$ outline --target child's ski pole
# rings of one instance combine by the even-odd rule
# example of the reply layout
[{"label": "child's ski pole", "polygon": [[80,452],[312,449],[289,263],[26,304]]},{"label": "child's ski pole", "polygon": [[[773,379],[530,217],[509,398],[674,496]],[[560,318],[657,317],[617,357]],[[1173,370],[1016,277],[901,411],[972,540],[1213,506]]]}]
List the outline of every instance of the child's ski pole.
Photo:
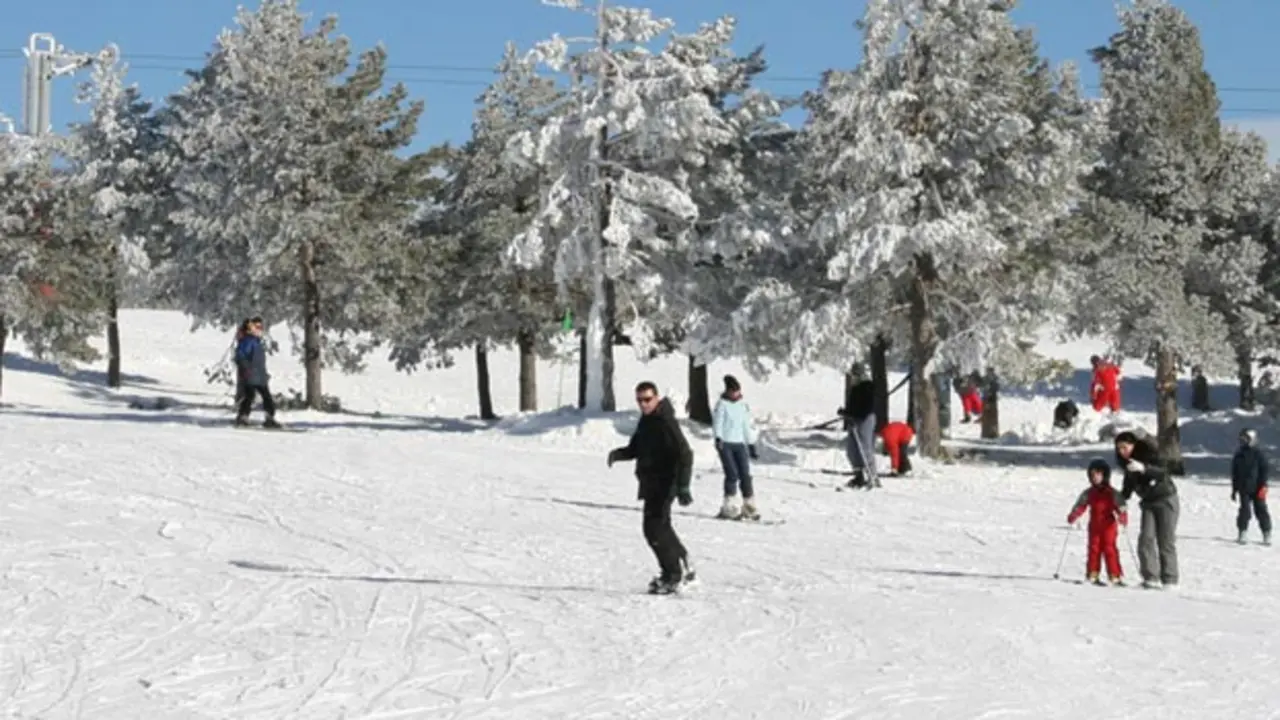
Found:
[{"label": "child's ski pole", "polygon": [[1061,570],[1065,560],[1065,556],[1069,542],[1071,538],[1071,532],[1072,528],[1068,527],[1064,533],[1064,541],[1061,549],[1059,562],[1052,578],[1056,580],[1060,579]]}]

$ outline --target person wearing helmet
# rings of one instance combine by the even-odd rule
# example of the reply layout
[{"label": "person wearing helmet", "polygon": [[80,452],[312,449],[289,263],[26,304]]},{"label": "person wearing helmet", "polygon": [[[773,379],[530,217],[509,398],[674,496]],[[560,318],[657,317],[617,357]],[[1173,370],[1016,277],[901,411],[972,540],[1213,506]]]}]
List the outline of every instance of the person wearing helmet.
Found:
[{"label": "person wearing helmet", "polygon": [[1239,501],[1239,510],[1237,518],[1238,542],[1243,545],[1247,542],[1248,530],[1251,518],[1256,515],[1263,538],[1263,544],[1270,545],[1272,522],[1266,502],[1269,465],[1263,452],[1257,445],[1257,435],[1253,429],[1244,429],[1239,436],[1240,444],[1232,459],[1232,501]]},{"label": "person wearing helmet", "polygon": [[1107,585],[1099,578],[1104,559],[1111,584],[1123,585],[1123,572],[1117,545],[1118,527],[1128,523],[1127,513],[1119,494],[1110,484],[1111,466],[1101,458],[1089,462],[1087,473],[1090,486],[1080,494],[1067,518],[1067,524],[1074,524],[1085,512],[1089,512],[1087,557],[1086,570],[1088,580],[1097,585]]}]

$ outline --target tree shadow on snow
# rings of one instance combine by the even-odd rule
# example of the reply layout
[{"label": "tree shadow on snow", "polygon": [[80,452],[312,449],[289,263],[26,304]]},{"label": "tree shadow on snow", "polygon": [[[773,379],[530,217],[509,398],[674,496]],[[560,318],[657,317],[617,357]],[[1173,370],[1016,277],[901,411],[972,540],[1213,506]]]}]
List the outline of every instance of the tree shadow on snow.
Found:
[{"label": "tree shadow on snow", "polygon": [[[108,374],[104,371],[78,368],[66,373],[56,363],[38,360],[14,353],[6,352],[0,360],[5,371],[35,374],[60,378],[72,383],[94,385],[106,387]],[[159,386],[161,382],[153,377],[129,373],[121,373],[121,379],[124,384]]]},{"label": "tree shadow on snow", "polygon": [[[1056,382],[1043,382],[1024,387],[1009,386],[1000,389],[1001,396],[1029,400],[1042,399],[1059,400],[1072,399],[1083,408],[1090,405],[1090,390],[1093,374],[1091,369],[1077,369],[1064,379]],[[1128,412],[1154,412],[1156,407],[1156,395],[1153,378],[1149,376],[1131,377],[1122,376],[1120,380],[1121,410]],[[1209,397],[1211,407],[1224,409],[1234,407],[1238,401],[1238,386],[1234,384],[1210,382]],[[1179,378],[1179,408],[1190,408],[1191,383],[1189,378]]]},{"label": "tree shadow on snow", "polygon": [[[566,505],[589,509],[604,510],[637,514],[644,512],[640,505],[625,505],[578,500],[573,500],[555,497],[510,496],[510,499]],[[718,519],[695,512],[673,509],[672,515],[697,519]]]},{"label": "tree shadow on snow", "polygon": [[980,580],[1018,580],[1056,582],[1052,577],[1039,575],[1013,574],[998,574],[967,571],[932,569],[917,569],[886,567],[861,568],[862,571],[944,578],[966,578]]},{"label": "tree shadow on snow", "polygon": [[284,575],[293,579],[399,585],[413,585],[480,588],[521,592],[563,592],[620,595],[635,594],[618,590],[580,585],[545,585],[450,579],[446,578],[334,574],[320,569],[294,567],[263,562],[242,560],[232,560],[227,563],[240,569]]}]

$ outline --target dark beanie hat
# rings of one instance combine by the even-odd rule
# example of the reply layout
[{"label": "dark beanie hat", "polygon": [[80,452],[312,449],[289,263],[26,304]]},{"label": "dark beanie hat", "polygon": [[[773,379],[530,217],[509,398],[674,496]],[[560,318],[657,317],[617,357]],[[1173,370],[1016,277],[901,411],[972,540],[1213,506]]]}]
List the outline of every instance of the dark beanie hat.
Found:
[{"label": "dark beanie hat", "polygon": [[741,390],[741,386],[738,380],[732,375],[725,375],[723,380],[724,382],[726,392],[732,392]]}]

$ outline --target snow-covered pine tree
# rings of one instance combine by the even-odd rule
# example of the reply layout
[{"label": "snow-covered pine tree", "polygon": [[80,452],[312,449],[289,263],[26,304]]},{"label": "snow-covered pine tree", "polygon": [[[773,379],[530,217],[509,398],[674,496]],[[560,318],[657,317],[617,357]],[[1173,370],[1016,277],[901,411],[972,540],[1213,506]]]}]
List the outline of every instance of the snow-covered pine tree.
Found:
[{"label": "snow-covered pine tree", "polygon": [[39,355],[51,349],[42,332],[46,319],[55,311],[57,267],[67,261],[61,251],[61,244],[53,233],[51,160],[53,147],[50,140],[10,134],[0,136],[0,390],[3,389],[3,356],[7,339],[12,335],[23,337]]},{"label": "snow-covered pine tree", "polygon": [[[536,220],[512,245],[514,262],[537,267],[553,257],[558,281],[564,290],[589,282],[592,300],[587,323],[587,408],[616,410],[613,386],[613,345],[619,335],[619,306],[637,308],[660,305],[663,257],[686,255],[699,212],[677,158],[688,160],[732,139],[732,133],[704,90],[716,75],[715,50],[728,43],[734,25],[728,18],[703,26],[689,37],[672,34],[674,23],[639,8],[615,7],[601,0],[593,8],[598,30],[580,53],[571,52],[572,41],[557,36],[539,45],[532,55],[556,71],[568,70],[576,77],[563,113],[555,115],[539,132],[520,135],[512,141],[513,154],[540,170],[548,181]],[[670,326],[669,319],[632,311],[629,335],[638,354],[647,355],[655,327]],[[643,153],[644,167],[631,167],[627,147]],[[559,0],[551,4],[586,11],[579,0]],[[668,41],[657,51],[650,48],[666,35]],[[671,175],[645,170],[665,167]]]},{"label": "snow-covered pine tree", "polygon": [[1280,314],[1280,298],[1268,291],[1276,248],[1275,226],[1267,219],[1266,198],[1272,174],[1266,141],[1257,134],[1224,127],[1217,167],[1208,183],[1210,206],[1207,231],[1203,238],[1203,249],[1192,261],[1199,267],[1188,274],[1189,291],[1207,298],[1213,310],[1225,319],[1229,328],[1228,337],[1235,356],[1240,408],[1254,408],[1253,367],[1258,349],[1272,347],[1279,338],[1272,323]]},{"label": "snow-covered pine tree", "polygon": [[[807,183],[821,192],[810,242],[829,259],[827,273],[842,284],[843,302],[828,305],[862,322],[861,347],[883,333],[897,299],[905,296],[921,453],[934,457],[943,453],[937,388],[928,380],[950,360],[957,370],[984,369],[1000,350],[1023,337],[1007,337],[1011,311],[1041,290],[1033,285],[998,285],[990,278],[1002,272],[1008,280],[1021,278],[1009,270],[1069,211],[1088,152],[1084,145],[1092,115],[1080,96],[1074,73],[1047,70],[1028,32],[1018,30],[1011,19],[1012,0],[871,0],[860,26],[864,34],[864,57],[854,73],[830,75],[824,87],[825,99],[807,129],[816,177]],[[876,313],[860,312],[859,302],[878,308]]]},{"label": "snow-covered pine tree", "polygon": [[128,68],[110,53],[104,53],[93,66],[90,79],[81,85],[78,101],[91,105],[89,121],[75,125],[61,148],[67,167],[60,184],[64,201],[69,205],[60,214],[59,231],[79,233],[87,250],[86,257],[95,259],[92,274],[65,291],[88,295],[88,300],[103,307],[107,322],[108,360],[107,382],[110,387],[120,388],[121,376],[118,313],[126,283],[132,278],[150,271],[143,248],[154,216],[156,172],[153,154],[159,150],[158,128],[149,103],[143,100],[137,86],[124,84]]},{"label": "snow-covered pine tree", "polygon": [[[477,347],[477,362],[487,364],[487,349],[515,344],[520,351],[519,410],[537,411],[537,358],[547,347],[550,336],[559,331],[564,306],[558,297],[553,268],[549,260],[540,266],[520,267],[503,260],[513,238],[530,225],[538,209],[542,178],[536,167],[511,163],[506,156],[507,143],[518,133],[538,131],[559,108],[563,93],[552,78],[539,76],[534,65],[509,43],[497,68],[497,78],[478,99],[471,140],[452,157],[447,180],[436,197],[437,213],[427,228],[433,265],[443,275],[437,280],[407,290],[420,296],[407,300],[412,307],[421,307],[399,331],[392,357],[402,366],[413,367],[425,357],[428,344],[439,354],[470,346]],[[481,400],[482,415],[492,415],[492,402]],[[481,397],[489,397],[488,381],[482,380]]]},{"label": "snow-covered pine tree", "polygon": [[297,0],[265,0],[256,11],[240,10],[236,29],[223,31],[205,65],[169,102],[166,131],[179,159],[172,177],[174,230],[165,257],[170,290],[196,322],[228,328],[254,313],[287,323],[292,333],[301,328],[301,347],[306,373],[305,401],[309,408],[322,408],[321,369],[329,363],[354,371],[376,343],[372,333],[398,315],[394,294],[409,224],[417,211],[426,164],[420,156],[401,158],[395,154],[411,142],[424,105],[410,101],[402,83],[383,92],[388,58],[381,46],[363,53],[352,68],[348,39],[335,35],[337,19],[329,16],[311,30]]},{"label": "snow-covered pine tree", "polygon": [[1234,359],[1224,319],[1204,296],[1194,293],[1193,276],[1203,271],[1204,242],[1212,206],[1211,181],[1222,157],[1217,90],[1205,68],[1198,30],[1183,11],[1162,0],[1137,0],[1119,11],[1121,29],[1092,54],[1099,66],[1108,110],[1109,133],[1101,148],[1102,161],[1085,181],[1092,195],[1082,209],[1090,225],[1076,260],[1089,279],[1077,312],[1078,328],[1108,333],[1122,354],[1146,358],[1156,368],[1157,422],[1161,455],[1176,474],[1183,470],[1178,422],[1177,383],[1180,367],[1195,361],[1211,372],[1230,372]]}]

